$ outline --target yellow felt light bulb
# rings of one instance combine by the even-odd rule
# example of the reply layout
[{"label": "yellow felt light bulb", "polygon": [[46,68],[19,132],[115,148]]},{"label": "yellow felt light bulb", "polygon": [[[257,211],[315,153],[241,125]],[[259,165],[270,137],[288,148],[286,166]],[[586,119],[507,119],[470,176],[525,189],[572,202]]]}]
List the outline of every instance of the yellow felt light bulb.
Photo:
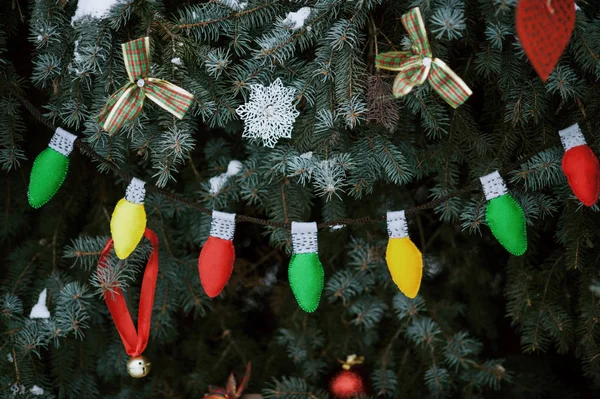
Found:
[{"label": "yellow felt light bulb", "polygon": [[146,228],[146,213],[144,207],[145,190],[143,181],[134,177],[127,188],[125,197],[118,202],[112,214],[110,226],[116,254],[120,259],[126,259],[134,250],[140,242]]},{"label": "yellow felt light bulb", "polygon": [[394,282],[405,295],[410,298],[416,298],[421,284],[423,264],[421,252],[411,240],[408,234],[408,229],[404,211],[387,212],[387,226],[389,238],[386,254],[387,265]]}]

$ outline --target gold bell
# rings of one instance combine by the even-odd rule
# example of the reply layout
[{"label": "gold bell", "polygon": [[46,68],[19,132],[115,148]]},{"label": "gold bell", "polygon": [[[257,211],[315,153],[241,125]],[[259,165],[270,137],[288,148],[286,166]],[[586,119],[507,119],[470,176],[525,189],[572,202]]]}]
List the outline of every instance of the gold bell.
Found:
[{"label": "gold bell", "polygon": [[130,376],[134,378],[142,378],[148,375],[151,369],[151,364],[148,358],[144,356],[138,356],[136,357],[132,357],[128,359],[127,364],[127,370]]}]

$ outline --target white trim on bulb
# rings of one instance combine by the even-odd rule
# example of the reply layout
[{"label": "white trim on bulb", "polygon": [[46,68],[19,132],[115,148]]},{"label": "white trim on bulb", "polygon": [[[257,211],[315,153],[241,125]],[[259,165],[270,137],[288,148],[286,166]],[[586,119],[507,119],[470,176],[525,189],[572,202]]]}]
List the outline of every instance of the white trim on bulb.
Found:
[{"label": "white trim on bulb", "polygon": [[77,136],[59,127],[57,127],[52,137],[48,146],[54,150],[58,152],[67,157],[69,156],[72,151],[74,146],[74,142],[77,138]]},{"label": "white trim on bulb", "polygon": [[302,222],[292,222],[291,230],[293,251],[295,254],[308,253],[317,253],[318,249],[317,226],[316,222],[310,222],[306,223]]},{"label": "white trim on bulb", "polygon": [[508,193],[508,191],[505,183],[498,171],[493,172],[480,178],[486,200],[490,200]]},{"label": "white trim on bulb", "polygon": [[566,151],[574,147],[583,145],[587,144],[584,136],[578,124],[576,123],[564,129],[563,129],[558,132],[563,146]]},{"label": "white trim on bulb", "polygon": [[145,197],[146,192],[145,187],[145,182],[141,180],[134,177],[131,181],[126,190],[125,199],[132,203],[143,205]]},{"label": "white trim on bulb", "polygon": [[408,228],[404,210],[399,211],[387,211],[387,228],[388,234],[390,238],[404,238],[408,237]]},{"label": "white trim on bulb", "polygon": [[235,214],[216,211],[213,210],[211,223],[210,236],[220,238],[226,240],[233,240],[234,235],[235,231]]}]

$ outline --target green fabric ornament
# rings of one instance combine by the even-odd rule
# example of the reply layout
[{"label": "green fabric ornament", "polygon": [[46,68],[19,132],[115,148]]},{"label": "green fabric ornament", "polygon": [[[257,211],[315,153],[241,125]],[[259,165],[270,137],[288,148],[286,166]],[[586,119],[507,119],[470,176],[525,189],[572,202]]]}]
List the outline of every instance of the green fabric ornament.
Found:
[{"label": "green fabric ornament", "polygon": [[496,239],[507,251],[514,255],[519,256],[523,255],[527,249],[526,221],[524,213],[522,209],[515,199],[508,192],[505,183],[497,171],[480,178],[485,194],[486,198],[489,202],[486,211],[486,221]]},{"label": "green fabric ornament", "polygon": [[68,171],[69,161],[68,155],[72,152],[73,146],[76,136],[58,127],[47,148],[40,153],[35,159],[31,173],[28,191],[28,200],[30,205],[34,208],[39,208],[45,204],[54,196],[61,186],[65,179]]},{"label": "green fabric ornament", "polygon": [[293,293],[301,309],[309,313],[314,312],[318,307],[324,286],[324,270],[318,256],[317,229],[316,223],[304,223],[292,222],[292,233],[293,255],[289,264],[288,275],[290,285]]}]

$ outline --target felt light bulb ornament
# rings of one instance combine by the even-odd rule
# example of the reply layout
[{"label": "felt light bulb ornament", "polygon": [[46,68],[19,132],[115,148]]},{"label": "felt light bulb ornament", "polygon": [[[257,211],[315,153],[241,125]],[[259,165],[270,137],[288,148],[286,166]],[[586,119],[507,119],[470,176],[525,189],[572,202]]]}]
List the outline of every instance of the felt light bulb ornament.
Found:
[{"label": "felt light bulb ornament", "polygon": [[364,361],[364,356],[357,357],[355,354],[347,356],[346,362],[342,364],[343,370],[334,376],[329,385],[330,391],[332,395],[335,399],[347,399],[356,397],[358,395],[365,394],[365,385],[362,376],[354,370],[350,369],[354,366],[362,364]]},{"label": "felt light bulb ornament", "polygon": [[506,186],[498,171],[497,171],[480,178],[485,196],[488,201],[486,212],[486,221],[496,239],[510,253],[517,256],[523,255],[527,249],[526,221],[524,213],[522,209],[515,199],[509,194]]},{"label": "felt light bulb ornament", "polygon": [[293,254],[289,265],[288,274],[289,282],[293,293],[300,307],[306,312],[314,312],[318,306],[324,285],[324,270],[318,256],[317,223],[307,223],[293,222],[291,227]]},{"label": "felt light bulb ornament", "polygon": [[421,284],[423,264],[421,252],[411,240],[408,234],[408,228],[404,211],[398,211],[394,212],[387,212],[387,227],[389,238],[386,254],[387,265],[394,282],[405,295],[410,298],[415,298],[418,293]]},{"label": "felt light bulb ornament", "polygon": [[47,148],[40,153],[35,159],[31,173],[28,191],[28,200],[30,205],[34,208],[39,208],[45,204],[54,196],[61,186],[65,179],[68,171],[69,161],[68,157],[73,149],[74,142],[78,137],[60,128],[57,128]]},{"label": "felt light bulb ornament", "polygon": [[113,212],[110,224],[112,237],[114,241],[115,252],[120,259],[125,259],[132,253],[140,241],[146,228],[146,213],[144,208],[145,190],[145,182],[134,177],[127,188],[125,197],[118,202]]},{"label": "felt light bulb ornament", "polygon": [[235,227],[235,214],[213,211],[211,224],[210,235],[202,249],[198,261],[198,266],[201,283],[207,295],[212,298],[218,296],[223,289],[232,274],[235,257],[235,252],[232,240],[234,235]]},{"label": "felt light bulb ornament", "polygon": [[562,161],[562,169],[568,180],[570,187],[577,198],[585,205],[589,207],[594,205],[597,201],[599,193],[600,168],[598,159],[587,144],[578,124],[574,124],[568,128],[558,131],[565,151]]}]

